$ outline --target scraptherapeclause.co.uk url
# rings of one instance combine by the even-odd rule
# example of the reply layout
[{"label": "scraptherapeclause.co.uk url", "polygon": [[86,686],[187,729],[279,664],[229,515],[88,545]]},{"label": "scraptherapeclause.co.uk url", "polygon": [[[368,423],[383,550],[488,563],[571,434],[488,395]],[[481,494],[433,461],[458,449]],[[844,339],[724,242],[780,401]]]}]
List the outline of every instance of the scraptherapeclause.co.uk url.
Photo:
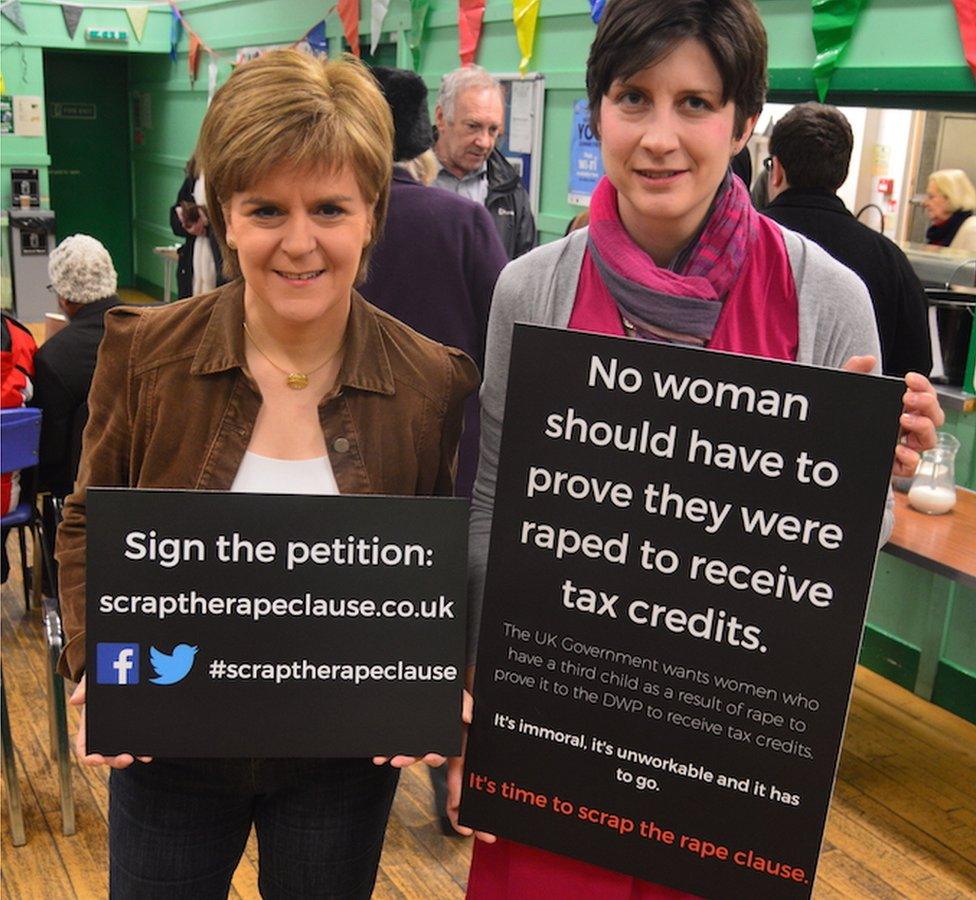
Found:
[{"label": "scraptherapeclause.co.uk url", "polygon": [[255,621],[268,617],[321,618],[455,619],[455,601],[446,599],[443,594],[429,599],[388,598],[381,600],[369,598],[326,598],[315,596],[308,592],[298,597],[222,597],[202,595],[194,590],[171,595],[103,595],[98,599],[99,612],[107,614],[152,616],[161,620],[174,615],[221,616],[249,618]]}]

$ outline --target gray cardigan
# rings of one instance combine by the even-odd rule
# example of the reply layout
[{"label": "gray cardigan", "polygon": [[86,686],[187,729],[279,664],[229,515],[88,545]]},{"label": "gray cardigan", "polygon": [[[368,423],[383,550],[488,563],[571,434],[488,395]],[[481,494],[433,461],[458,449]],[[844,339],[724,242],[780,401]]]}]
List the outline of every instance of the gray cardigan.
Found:
[{"label": "gray cardigan", "polygon": [[[574,303],[587,240],[587,229],[579,229],[563,239],[537,248],[507,265],[496,284],[488,326],[484,376],[481,392],[481,437],[479,466],[472,499],[469,535],[469,624],[468,663],[474,665],[483,596],[513,327],[516,322],[566,328]],[[853,355],[873,355],[879,362],[874,371],[880,372],[880,344],[870,297],[862,281],[813,242],[789,229],[782,230],[798,295],[799,335],[797,362],[839,369]],[[893,498],[890,492],[881,533],[881,544],[888,540],[893,522]]]}]

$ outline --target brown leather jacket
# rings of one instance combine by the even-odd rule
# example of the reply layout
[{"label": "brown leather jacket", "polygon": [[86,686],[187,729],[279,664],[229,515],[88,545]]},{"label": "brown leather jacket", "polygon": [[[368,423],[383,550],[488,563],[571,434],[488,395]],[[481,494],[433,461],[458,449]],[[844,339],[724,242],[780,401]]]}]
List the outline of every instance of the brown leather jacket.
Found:
[{"label": "brown leather jacket", "polygon": [[[243,457],[261,404],[260,394],[246,367],[243,331],[243,282],[236,281],[209,294],[169,306],[152,308],[117,307],[109,312],[89,398],[89,418],[75,493],[68,498],[57,542],[62,615],[67,642],[60,664],[62,672],[77,681],[85,668],[85,621],[86,487],[91,486],[229,490]],[[477,368],[461,351],[429,341],[353,293],[343,362],[334,389],[319,403],[319,416],[335,478],[342,494],[451,495],[464,400],[479,383]]]}]

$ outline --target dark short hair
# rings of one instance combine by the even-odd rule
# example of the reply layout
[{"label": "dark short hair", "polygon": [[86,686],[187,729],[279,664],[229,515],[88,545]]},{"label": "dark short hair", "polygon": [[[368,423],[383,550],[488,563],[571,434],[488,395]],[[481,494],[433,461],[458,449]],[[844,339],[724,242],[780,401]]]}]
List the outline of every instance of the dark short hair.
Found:
[{"label": "dark short hair", "polygon": [[767,36],[761,20],[752,0],[609,0],[591,46],[587,66],[586,79],[592,129],[598,134],[600,102],[615,80],[628,78],[663,59],[682,41],[695,38],[705,45],[720,75],[723,87],[722,104],[733,100],[735,107],[735,135],[741,138],[747,118],[761,112],[767,88]]},{"label": "dark short hair", "polygon": [[770,138],[769,153],[779,159],[791,187],[836,191],[847,177],[853,145],[853,134],[849,121],[836,107],[808,101],[793,107],[775,125]]}]

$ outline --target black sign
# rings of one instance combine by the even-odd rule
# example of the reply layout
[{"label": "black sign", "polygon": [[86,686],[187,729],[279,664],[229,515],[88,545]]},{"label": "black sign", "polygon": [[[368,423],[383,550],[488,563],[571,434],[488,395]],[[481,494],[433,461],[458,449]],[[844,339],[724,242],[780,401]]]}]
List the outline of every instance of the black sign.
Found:
[{"label": "black sign", "polygon": [[61,119],[92,120],[97,119],[97,106],[93,103],[54,103],[52,106],[52,118]]},{"label": "black sign", "polygon": [[89,488],[87,496],[87,739],[89,752],[192,757],[335,757],[458,752],[465,624],[466,501],[449,498],[325,497]]},{"label": "black sign", "polygon": [[903,387],[897,381],[739,356],[517,325],[513,347],[475,687],[475,716],[467,756],[461,821],[471,826],[655,882],[709,896],[805,897],[811,891],[851,688],[891,468]]}]

